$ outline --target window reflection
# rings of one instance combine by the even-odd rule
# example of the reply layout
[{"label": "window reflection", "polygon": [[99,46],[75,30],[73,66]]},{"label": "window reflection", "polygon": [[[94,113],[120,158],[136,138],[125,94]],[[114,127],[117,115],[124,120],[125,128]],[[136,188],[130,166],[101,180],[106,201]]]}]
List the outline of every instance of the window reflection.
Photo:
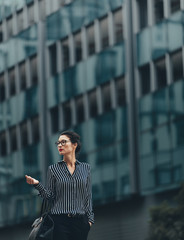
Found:
[{"label": "window reflection", "polygon": [[49,52],[50,62],[49,60],[50,64],[50,72],[53,77],[57,72],[57,53],[56,44],[53,44],[53,45],[49,47]]},{"label": "window reflection", "polygon": [[7,19],[7,34],[9,38],[13,35],[13,21],[12,17],[11,17]]},{"label": "window reflection", "polygon": [[180,120],[173,122],[172,126],[173,140],[173,145],[175,149],[179,148],[184,147],[184,131],[181,131],[181,129],[184,129],[184,119]]},{"label": "window reflection", "polygon": [[20,124],[20,130],[21,142],[21,146],[24,147],[28,145],[28,128],[27,121],[23,122]]},{"label": "window reflection", "polygon": [[167,123],[165,122],[169,121],[169,110],[168,93],[168,88],[162,88],[162,89],[153,93],[153,103],[154,109],[153,109],[155,114],[152,118],[153,124],[158,125],[162,124],[163,123]]},{"label": "window reflection", "polygon": [[165,87],[167,84],[166,69],[165,58],[163,58],[161,59],[156,62],[155,63],[156,78],[157,84],[157,88],[159,89]]},{"label": "window reflection", "polygon": [[115,84],[116,94],[117,105],[121,106],[126,104],[126,95],[125,82],[125,78],[122,76],[120,77],[115,80]]},{"label": "window reflection", "polygon": [[29,5],[28,6],[28,21],[29,25],[32,25],[34,22],[34,3]]},{"label": "window reflection", "polygon": [[16,84],[15,80],[16,82],[15,73],[15,68],[13,68],[8,71],[9,84],[10,92],[10,96],[11,96],[15,95],[16,91]]},{"label": "window reflection", "polygon": [[23,30],[24,28],[24,21],[23,10],[22,10],[18,12],[17,15],[17,24],[18,30],[19,32]]},{"label": "window reflection", "polygon": [[12,127],[12,129],[11,127],[9,131],[10,135],[10,140],[11,152],[13,152],[17,150],[18,148],[17,140],[18,142],[17,136],[17,132],[16,127]]},{"label": "window reflection", "polygon": [[4,101],[5,99],[5,81],[4,74],[1,74],[0,77],[0,102]]},{"label": "window reflection", "polygon": [[72,124],[72,115],[70,101],[66,101],[68,102],[63,103],[63,114],[64,128],[66,128],[66,129],[70,127]]},{"label": "window reflection", "polygon": [[107,181],[102,183],[103,193],[104,199],[106,202],[113,201],[115,200],[116,194],[116,184],[115,180],[111,180],[113,181]]},{"label": "window reflection", "polygon": [[27,84],[26,83],[26,65],[25,61],[19,64],[19,68],[20,82],[20,89],[22,90],[26,89]]},{"label": "window reflection", "polygon": [[172,172],[171,165],[169,164],[162,164],[158,166],[157,165],[156,172],[156,180],[158,185],[162,185],[171,183],[172,179]]},{"label": "window reflection", "polygon": [[179,51],[178,51],[172,54],[171,57],[172,69],[173,81],[176,81],[183,78],[183,65],[182,54],[182,50],[181,50]]},{"label": "window reflection", "polygon": [[30,61],[30,65],[31,75],[32,85],[37,84],[38,82],[38,64],[37,57],[36,55],[32,57],[31,57]]},{"label": "window reflection", "polygon": [[182,81],[178,81],[178,82],[171,85],[170,84],[169,93],[170,111],[171,116],[173,119],[178,118],[184,115],[184,86],[183,79]]},{"label": "window reflection", "polygon": [[98,112],[97,98],[97,94],[96,89],[92,90],[88,93],[89,111],[90,117],[93,117],[97,116]]},{"label": "window reflection", "polygon": [[171,8],[171,13],[173,13],[179,10],[180,10],[180,0],[170,0]]},{"label": "window reflection", "polygon": [[161,21],[164,17],[164,4],[163,0],[154,0],[154,8],[155,18],[155,22]]},{"label": "window reflection", "polygon": [[101,44],[101,48],[104,49],[109,46],[109,39],[108,24],[108,18],[106,17],[101,20],[100,21],[100,28]]},{"label": "window reflection", "polygon": [[122,195],[125,196],[123,195],[128,195],[130,193],[130,189],[129,176],[127,175],[123,176],[121,178],[121,192],[120,190],[121,194]]},{"label": "window reflection", "polygon": [[68,66],[69,68],[70,63],[69,48],[69,42],[68,37],[67,39],[61,42],[62,48],[62,54],[63,58],[62,56],[63,69],[67,68]]},{"label": "window reflection", "polygon": [[45,17],[45,0],[39,0],[38,4],[39,2],[39,14],[41,19],[43,20]]},{"label": "window reflection", "polygon": [[2,23],[0,23],[0,43],[3,42],[3,34]]},{"label": "window reflection", "polygon": [[94,24],[93,24],[87,27],[87,34],[88,50],[88,55],[91,55],[95,53],[95,37]]},{"label": "window reflection", "polygon": [[141,94],[144,95],[150,92],[151,91],[150,82],[150,68],[149,64],[147,64],[139,68],[140,78]]},{"label": "window reflection", "polygon": [[0,146],[1,156],[3,156],[7,155],[7,141],[6,132],[4,131],[0,133]]},{"label": "window reflection", "polygon": [[76,109],[77,123],[80,123],[84,121],[85,117],[84,102],[83,95],[82,95],[78,97],[77,97],[75,102],[76,104]]},{"label": "window reflection", "polygon": [[98,184],[96,184],[92,186],[93,198],[94,204],[99,204],[102,200],[102,198],[100,190],[100,185]]},{"label": "window reflection", "polygon": [[59,127],[59,111],[58,106],[51,108],[50,112],[51,124],[51,131],[52,133],[56,133],[58,131]]},{"label": "window reflection", "polygon": [[75,61],[78,62],[82,60],[82,43],[81,36],[81,32],[79,32],[74,35],[74,40],[75,54]]},{"label": "window reflection", "polygon": [[114,21],[114,26],[115,42],[117,43],[123,40],[123,20],[122,13],[122,9],[121,9],[117,10],[117,11],[113,13]]},{"label": "window reflection", "polygon": [[140,27],[141,29],[146,27],[147,25],[148,27],[148,11],[147,4],[147,0],[139,0],[141,1],[137,1],[139,5],[139,13],[140,21],[139,19],[140,23]]},{"label": "window reflection", "polygon": [[102,94],[102,98],[103,110],[105,112],[110,110],[112,106],[111,103],[111,94],[110,83],[105,83],[107,84],[102,85],[101,90]]},{"label": "window reflection", "polygon": [[32,138],[34,143],[39,141],[40,139],[40,135],[39,130],[40,132],[39,125],[39,116],[37,116],[31,119],[32,131]]}]

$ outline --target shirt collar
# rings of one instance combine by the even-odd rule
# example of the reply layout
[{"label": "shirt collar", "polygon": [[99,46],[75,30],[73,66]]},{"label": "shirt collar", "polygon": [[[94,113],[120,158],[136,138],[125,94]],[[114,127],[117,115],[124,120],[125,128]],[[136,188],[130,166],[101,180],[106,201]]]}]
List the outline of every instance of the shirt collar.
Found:
[{"label": "shirt collar", "polygon": [[[76,159],[76,165],[79,164],[81,164],[81,162]],[[65,161],[63,160],[61,160],[57,162],[64,164],[62,163],[65,163]]]}]

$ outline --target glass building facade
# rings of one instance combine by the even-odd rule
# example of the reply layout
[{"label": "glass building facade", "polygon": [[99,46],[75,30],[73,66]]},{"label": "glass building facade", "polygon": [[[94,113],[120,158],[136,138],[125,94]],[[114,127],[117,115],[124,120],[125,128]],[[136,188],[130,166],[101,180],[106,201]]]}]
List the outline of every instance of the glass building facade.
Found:
[{"label": "glass building facade", "polygon": [[[39,214],[40,201],[34,189],[26,184],[24,174],[30,175],[45,182],[47,166],[60,160],[55,144],[60,130],[73,129],[81,135],[83,149],[78,160],[90,163],[92,170],[92,184],[94,208],[96,215],[96,223],[90,233],[89,239],[103,240],[136,239],[143,240],[147,232],[147,215],[149,204],[145,203],[150,196],[172,191],[178,188],[184,179],[184,166],[182,157],[184,152],[184,133],[181,129],[184,125],[184,24],[184,0],[178,0],[78,0],[0,0],[0,231],[5,240],[10,238],[9,232],[3,229],[11,229],[15,226],[20,226],[20,233],[24,223],[29,224]],[[19,237],[10,239],[25,239],[24,230]],[[117,219],[113,226],[112,219]],[[138,227],[141,222],[144,228]],[[108,210],[110,205],[113,211]],[[143,212],[138,212],[138,207]]]}]

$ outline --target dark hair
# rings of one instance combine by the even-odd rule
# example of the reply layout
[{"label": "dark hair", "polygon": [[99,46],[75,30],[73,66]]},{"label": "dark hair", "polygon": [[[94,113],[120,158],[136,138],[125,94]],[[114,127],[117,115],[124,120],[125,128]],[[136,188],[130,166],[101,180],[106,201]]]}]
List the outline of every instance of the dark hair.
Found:
[{"label": "dark hair", "polygon": [[59,136],[60,137],[61,135],[65,135],[69,137],[70,141],[73,143],[77,143],[77,147],[75,153],[78,155],[81,149],[81,146],[80,137],[76,132],[72,131],[63,131],[65,132],[61,132]]}]

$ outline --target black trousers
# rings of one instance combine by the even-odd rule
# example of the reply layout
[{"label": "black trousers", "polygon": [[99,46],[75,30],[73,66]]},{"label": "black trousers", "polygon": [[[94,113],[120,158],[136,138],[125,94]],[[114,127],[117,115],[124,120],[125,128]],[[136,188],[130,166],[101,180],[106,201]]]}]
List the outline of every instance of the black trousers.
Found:
[{"label": "black trousers", "polygon": [[52,217],[54,221],[54,236],[53,240],[87,240],[87,237],[90,229],[90,225],[88,221],[88,219],[86,215],[80,216],[80,218],[76,217],[69,217],[66,215],[61,215],[63,214],[59,215],[52,215]]}]

